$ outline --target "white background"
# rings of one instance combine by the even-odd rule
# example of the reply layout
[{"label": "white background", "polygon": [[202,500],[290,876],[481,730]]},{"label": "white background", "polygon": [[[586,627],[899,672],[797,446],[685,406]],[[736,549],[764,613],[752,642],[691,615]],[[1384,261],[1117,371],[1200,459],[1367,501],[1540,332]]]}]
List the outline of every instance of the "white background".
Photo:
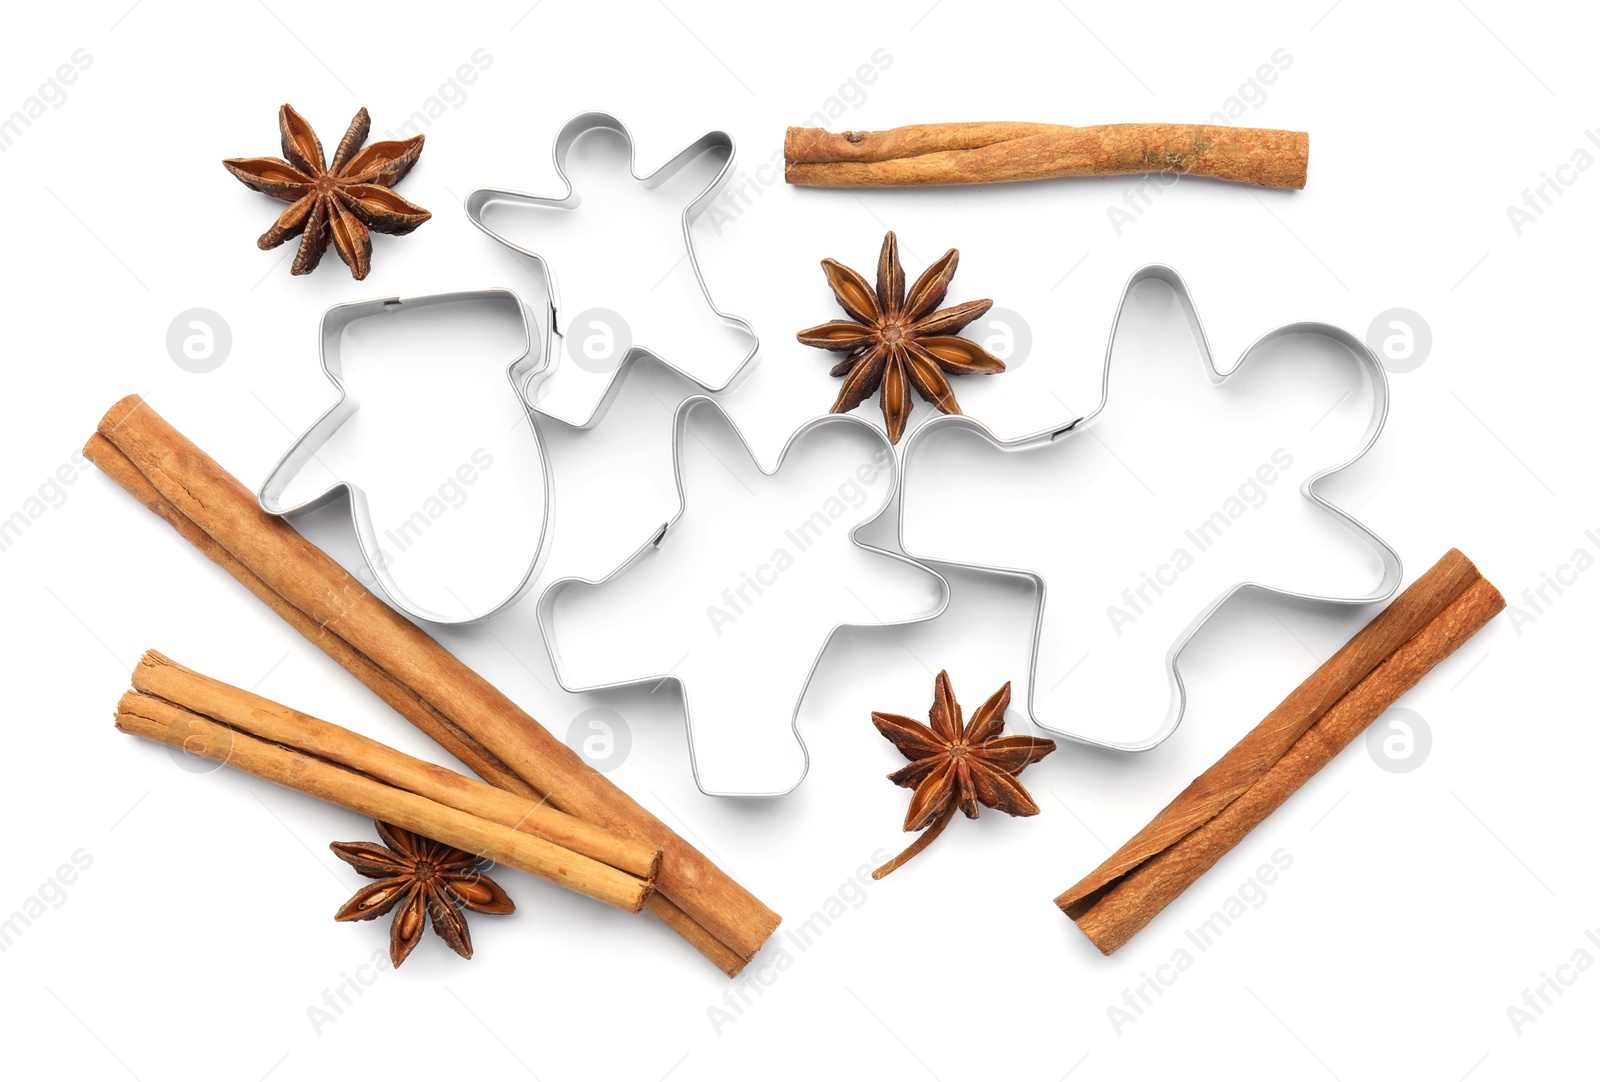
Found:
[{"label": "white background", "polygon": [[[1593,27],[1571,8],[1507,3],[1178,5],[940,4],[596,5],[198,5],[119,2],[14,11],[0,46],[0,116],[21,105],[80,48],[92,62],[0,156],[9,261],[7,417],[0,516],[24,509],[61,466],[74,479],[0,556],[0,598],[10,620],[2,915],[45,903],[0,957],[7,1067],[105,1078],[325,1078],[376,1070],[482,1072],[511,1077],[1147,1077],[1196,1071],[1241,1078],[1512,1078],[1586,1074],[1600,974],[1587,969],[1534,1021],[1515,1026],[1507,1010],[1583,948],[1600,915],[1593,849],[1595,575],[1581,574],[1537,613],[1522,597],[1582,550],[1600,555],[1589,442],[1597,382],[1588,332],[1597,173],[1560,169],[1590,143]],[[1432,729],[1432,751],[1414,772],[1387,772],[1358,742],[1112,960],[1103,958],[1050,903],[1236,739],[1370,614],[1240,599],[1194,644],[1189,715],[1175,737],[1137,757],[1067,747],[1023,776],[1044,810],[1034,820],[962,819],[909,867],[865,888],[865,867],[900,849],[905,794],[883,781],[896,756],[867,722],[873,708],[921,714],[940,666],[970,709],[1004,679],[1023,680],[1033,599],[1013,584],[956,574],[948,612],[915,628],[843,632],[834,641],[797,719],[812,758],[806,783],[776,802],[726,802],[694,788],[673,689],[575,697],[558,689],[527,601],[489,625],[441,637],[557,733],[596,704],[626,719],[633,752],[612,776],[788,918],[759,962],[732,984],[663,930],[504,871],[518,914],[473,921],[477,958],[462,962],[430,935],[398,974],[380,965],[385,929],[330,920],[360,881],[325,845],[371,835],[360,818],[228,772],[198,773],[111,729],[111,707],[146,647],[426,756],[442,754],[91,468],[79,472],[74,453],[113,400],[135,391],[252,486],[331,397],[316,364],[316,320],[333,302],[499,284],[537,296],[528,268],[469,226],[458,201],[478,185],[552,191],[548,144],[566,117],[600,107],[624,118],[648,169],[712,127],[735,135],[749,205],[695,234],[717,301],[755,322],[764,352],[727,407],[764,462],[835,394],[822,357],[791,342],[793,330],[833,317],[814,262],[826,254],[867,270],[885,226],[901,231],[911,274],[949,245],[964,252],[953,300],[988,295],[1028,316],[1036,347],[1024,369],[962,396],[969,409],[1019,433],[1061,420],[1047,392],[1078,403],[1096,385],[1112,299],[1131,268],[1162,259],[1186,274],[1225,365],[1254,334],[1295,318],[1327,318],[1361,334],[1380,311],[1410,308],[1432,328],[1422,367],[1393,377],[1391,423],[1376,449],[1329,493],[1399,549],[1412,576],[1456,544],[1533,620],[1500,619],[1404,700]],[[767,172],[785,126],[833,108],[835,130],[943,120],[1204,120],[1239,97],[1241,123],[1312,132],[1311,185],[1294,195],[1182,182],[1117,230],[1123,179],[961,192],[797,193]],[[275,153],[275,108],[291,100],[331,146],[361,104],[381,132],[426,103],[478,49],[492,59],[430,124],[424,158],[399,191],[435,213],[411,238],[376,238],[371,279],[354,283],[331,252],[309,279],[252,245],[280,206],[239,186],[217,159]],[[614,531],[564,534],[567,573],[604,573],[673,508],[663,423],[640,428]],[[164,344],[173,316],[199,306],[220,313],[233,332],[229,359],[205,376],[179,369]],[[1293,862],[1208,950],[1186,937],[1280,849]],[[1194,961],[1130,1022],[1107,1011],[1184,948]],[[1174,306],[1156,289],[1141,307],[1158,342],[1193,351]],[[352,552],[347,521],[332,511],[306,529],[341,556]],[[619,437],[618,433],[550,434],[552,461]],[[1507,216],[1548,174],[1562,181],[1534,219]],[[808,942],[789,937],[830,907],[839,916]],[[662,378],[660,418],[689,387]],[[673,262],[645,245],[616,259]],[[1250,81],[1283,50],[1272,84]]]}]

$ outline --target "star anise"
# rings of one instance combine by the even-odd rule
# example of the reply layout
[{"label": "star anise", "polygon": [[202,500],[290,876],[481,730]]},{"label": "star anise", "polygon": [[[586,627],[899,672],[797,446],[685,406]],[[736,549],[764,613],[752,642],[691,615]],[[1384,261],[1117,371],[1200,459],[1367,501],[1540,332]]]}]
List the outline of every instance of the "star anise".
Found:
[{"label": "star anise", "polygon": [[905,831],[926,830],[908,849],[872,874],[879,880],[922,851],[945,828],[958,808],[970,819],[978,818],[980,803],[1016,817],[1037,815],[1040,809],[1014,776],[1056,749],[1054,741],[1030,736],[1000,736],[1012,689],[1009,681],[982,704],[963,728],[961,708],[955,699],[946,671],[936,677],[934,701],[929,713],[931,728],[905,716],[874,712],[871,717],[878,730],[912,762],[887,777],[897,784],[914,790],[904,825]]},{"label": "star anise", "polygon": [[836,320],[798,333],[797,339],[805,345],[849,353],[830,373],[845,380],[831,413],[849,412],[881,388],[880,400],[890,441],[898,444],[912,409],[910,387],[944,413],[961,413],[946,374],[996,374],[1006,370],[1003,362],[972,341],[955,334],[989,310],[993,302],[986,298],[935,311],[944,300],[960,256],[953,248],[925,270],[907,292],[894,232],[888,232],[881,250],[875,292],[860,274],[830,258],[821,263],[839,304],[854,320]]},{"label": "star anise", "polygon": [[385,846],[365,842],[331,843],[331,849],[364,876],[380,880],[359,890],[334,916],[339,921],[372,920],[399,906],[391,926],[390,957],[397,968],[421,939],[426,917],[431,919],[434,931],[462,957],[472,957],[471,940],[462,908],[493,914],[511,914],[516,907],[498,884],[475,870],[481,861],[477,856],[379,821],[375,826]]},{"label": "star anise", "polygon": [[261,249],[273,249],[289,238],[304,234],[290,272],[298,276],[314,271],[331,241],[358,281],[370,273],[371,231],[404,236],[431,218],[431,213],[389,190],[412,169],[422,150],[424,135],[401,141],[382,141],[360,150],[370,131],[370,114],[361,108],[337,148],[331,165],[325,165],[324,150],[314,130],[290,105],[281,106],[279,117],[282,150],[286,160],[273,157],[227,159],[222,164],[248,187],[292,204],[257,242]]}]

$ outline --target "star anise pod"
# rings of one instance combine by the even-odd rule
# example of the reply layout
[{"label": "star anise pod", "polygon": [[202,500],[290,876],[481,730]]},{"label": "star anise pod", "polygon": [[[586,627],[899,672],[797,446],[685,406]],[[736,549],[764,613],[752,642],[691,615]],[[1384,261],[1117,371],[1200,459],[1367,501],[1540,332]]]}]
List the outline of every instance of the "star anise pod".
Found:
[{"label": "star anise pod", "polygon": [[1005,371],[1005,364],[974,342],[956,333],[989,310],[992,300],[970,301],[939,311],[957,267],[959,252],[953,248],[924,271],[908,292],[894,232],[888,232],[880,252],[876,291],[857,272],[828,257],[821,264],[839,304],[854,320],[836,320],[798,333],[800,343],[824,349],[849,353],[830,373],[845,380],[831,413],[849,412],[881,388],[880,400],[890,441],[898,444],[912,409],[910,387],[944,413],[961,413],[946,375],[993,374]]},{"label": "star anise pod", "polygon": [[400,905],[391,925],[390,957],[397,968],[421,939],[426,917],[431,920],[434,931],[457,953],[469,959],[472,955],[471,940],[462,908],[490,914],[511,914],[516,907],[496,882],[475,871],[481,860],[475,855],[378,821],[376,828],[385,846],[365,842],[331,843],[330,849],[364,876],[379,880],[359,890],[334,916],[339,921],[372,920]]},{"label": "star anise pod", "polygon": [[422,150],[424,135],[401,141],[383,141],[361,149],[370,132],[370,114],[361,108],[337,148],[331,165],[326,165],[323,148],[313,128],[286,103],[280,108],[279,125],[284,159],[272,157],[226,159],[222,164],[248,187],[292,204],[257,242],[261,249],[273,249],[289,238],[304,234],[290,272],[298,276],[314,271],[331,241],[358,281],[370,273],[371,231],[404,236],[431,218],[431,213],[389,190],[412,169]]},{"label": "star anise pod", "polygon": [[982,704],[963,728],[961,706],[956,702],[946,671],[936,677],[934,702],[929,712],[931,728],[905,716],[875,712],[871,715],[876,728],[912,762],[887,777],[898,785],[914,790],[904,825],[905,831],[926,830],[907,850],[872,873],[879,880],[922,851],[945,828],[958,808],[970,819],[978,818],[980,803],[1013,816],[1035,816],[1040,810],[1016,777],[1026,767],[1057,749],[1054,741],[1030,736],[1000,736],[1012,689],[1009,681]]}]

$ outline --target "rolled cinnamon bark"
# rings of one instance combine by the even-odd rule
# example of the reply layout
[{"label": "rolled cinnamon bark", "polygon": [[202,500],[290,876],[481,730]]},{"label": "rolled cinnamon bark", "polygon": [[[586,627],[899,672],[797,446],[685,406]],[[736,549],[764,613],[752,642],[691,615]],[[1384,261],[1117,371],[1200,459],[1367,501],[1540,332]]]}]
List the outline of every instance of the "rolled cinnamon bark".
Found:
[{"label": "rolled cinnamon bark", "polygon": [[1104,953],[1110,954],[1128,941],[1427,673],[1504,608],[1504,599],[1457,550],[1453,550],[1305,682],[1275,711],[1164,809],[1146,828],[1055,902]]},{"label": "rolled cinnamon bark", "polygon": [[236,769],[506,865],[633,913],[641,911],[652,888],[648,881],[523,832],[421,797],[291,748],[270,743],[152,695],[129,690],[119,702],[115,721],[118,729]]},{"label": "rolled cinnamon bark", "polygon": [[[731,975],[735,975],[776,928],[780,917],[585,762],[487,681],[388,606],[285,521],[262,512],[252,493],[136,396],[128,396],[105,414],[84,453],[191,540],[203,534],[201,548],[317,645],[490,782],[544,798],[563,812],[662,849],[664,857],[656,889],[674,904],[649,908]],[[687,935],[686,920],[698,925],[705,935]]]},{"label": "rolled cinnamon bark", "polygon": [[125,455],[97,432],[86,444],[85,455],[118,484],[176,530],[209,559],[219,565],[285,621],[374,692],[384,701],[486,781],[506,791],[535,798],[539,795],[471,737],[408,688],[399,683],[340,638],[281,597],[207,533],[194,524],[159,493]]},{"label": "rolled cinnamon bark", "polygon": [[886,131],[830,133],[822,129],[789,127],[785,140],[786,182],[798,185],[844,187],[975,184],[1076,176],[1176,173],[1278,188],[1304,189],[1309,159],[1309,135],[1303,132],[1207,125],[1161,124],[1117,124],[1085,127],[1013,122],[978,122],[904,126]]},{"label": "rolled cinnamon bark", "polygon": [[606,830],[564,813],[536,799],[513,794],[432,763],[417,759],[369,738],[188,669],[154,651],[148,651],[134,671],[131,684],[138,691],[170,701],[194,713],[216,720],[235,730],[329,761],[438,803],[535,836],[644,879],[655,880],[663,856],[658,848]]}]

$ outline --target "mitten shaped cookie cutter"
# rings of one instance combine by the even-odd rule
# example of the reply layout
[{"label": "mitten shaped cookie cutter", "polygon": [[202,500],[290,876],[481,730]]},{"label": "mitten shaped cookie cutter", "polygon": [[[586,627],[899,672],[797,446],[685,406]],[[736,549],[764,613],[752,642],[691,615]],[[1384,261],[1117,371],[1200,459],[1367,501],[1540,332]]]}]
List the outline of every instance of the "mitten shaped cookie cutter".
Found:
[{"label": "mitten shaped cookie cutter", "polygon": [[[541,355],[535,352],[526,310],[517,294],[505,288],[488,288],[403,298],[386,298],[342,304],[326,310],[319,332],[320,362],[323,372],[339,393],[337,401],[294,441],[268,475],[258,492],[259,504],[267,513],[290,517],[310,512],[342,497],[348,497],[356,537],[373,584],[400,610],[418,619],[444,625],[481,621],[509,607],[528,592],[540,568],[553,517],[553,494],[549,466],[526,396],[530,380],[543,366]],[[464,608],[460,615],[438,613],[411,601],[395,580],[383,550],[365,492],[355,483],[339,479],[324,491],[295,503],[283,499],[302,470],[317,459],[319,449],[360,410],[360,403],[346,388],[341,365],[341,339],[346,328],[357,321],[403,311],[409,312],[484,301],[509,303],[520,323],[522,347],[504,373],[530,431],[543,475],[543,503],[537,530],[529,540],[527,561],[512,590],[497,602],[483,609]]]},{"label": "mitten shaped cookie cutter", "polygon": [[543,255],[515,243],[486,223],[486,212],[496,204],[571,210],[581,203],[568,174],[568,157],[574,142],[587,133],[600,129],[617,133],[628,143],[630,175],[646,189],[655,189],[708,151],[726,149],[727,160],[713,178],[682,210],[681,223],[686,258],[710,313],[724,324],[738,329],[750,339],[750,345],[729,376],[719,384],[707,383],[650,348],[648,343],[635,343],[611,370],[605,390],[587,418],[556,418],[581,429],[596,425],[613,398],[623,371],[641,353],[647,353],[672,370],[710,393],[725,391],[737,385],[759,351],[759,342],[750,322],[716,307],[697,255],[691,233],[691,222],[710,205],[731,176],[736,148],[733,138],[723,131],[709,131],[652,172],[642,173],[637,169],[635,140],[626,126],[614,116],[601,112],[587,112],[570,119],[559,131],[553,146],[553,163],[565,191],[560,196],[541,196],[501,188],[480,188],[470,193],[463,204],[471,224],[505,247],[532,260],[549,293],[549,307],[542,354],[553,359],[559,355],[556,339],[565,340],[556,272]]},{"label": "mitten shaped cookie cutter", "polygon": [[[682,688],[685,726],[695,783],[707,796],[778,797],[796,788],[809,769],[809,753],[798,729],[798,712],[833,634],[845,626],[892,626],[929,619],[944,611],[949,585],[937,571],[858,536],[894,504],[900,479],[893,449],[880,429],[860,417],[824,414],[792,433],[772,470],[763,467],[715,398],[695,394],[679,404],[674,419],[673,456],[678,497],[677,512],[623,564],[600,579],[567,578],[552,583],[539,595],[538,620],[559,683],[570,692],[590,692],[676,680]],[[702,496],[690,510],[689,488],[703,491],[699,468],[687,488],[684,450],[691,436],[719,482],[749,489],[725,456],[688,424],[698,410],[715,415],[725,427],[724,439],[748,457],[750,480],[776,479],[797,460],[823,453],[804,446],[826,433],[863,434],[873,453],[837,469],[833,458],[800,464],[807,481],[805,511],[789,519],[790,528],[767,535],[733,559],[716,565],[716,584],[701,596],[699,576],[678,575],[681,559],[708,558],[696,548],[670,550],[685,514],[699,515],[707,504]],[[876,582],[890,564],[911,572],[917,586],[889,582],[879,595],[857,581],[842,583],[830,594],[824,545],[836,552],[860,550],[890,562],[871,571]],[[658,587],[685,586],[683,603],[638,610],[639,582],[605,597],[606,587],[627,575],[659,575]],[[624,677],[612,677],[630,634],[655,655]],[[789,708],[789,732],[757,728],[778,700]],[[562,607],[570,595],[595,609],[573,613]],[[902,599],[917,588],[930,590],[928,598],[913,605]],[[789,619],[798,611],[825,610],[821,620]],[[739,516],[741,509],[717,500],[716,513]],[[861,620],[835,619],[843,607],[862,614]],[[751,490],[736,497],[759,505],[762,494]],[[883,481],[880,501],[871,501],[872,487]],[[707,670],[717,670],[719,679],[704,679]]]},{"label": "mitten shaped cookie cutter", "polygon": [[[1151,749],[1172,734],[1183,717],[1187,697],[1177,661],[1184,648],[1227,599],[1246,589],[1304,601],[1343,605],[1373,603],[1392,595],[1403,577],[1399,555],[1372,531],[1319,493],[1318,484],[1359,460],[1376,442],[1388,414],[1388,386],[1382,365],[1363,341],[1340,327],[1322,322],[1297,322],[1278,327],[1252,342],[1228,371],[1219,371],[1187,285],[1174,269],[1154,263],[1137,269],[1124,285],[1105,348],[1099,406],[1065,424],[1008,441],[968,416],[938,416],[913,431],[906,448],[899,533],[901,548],[914,559],[1024,578],[1036,589],[1039,603],[1033,630],[1028,714],[1041,728],[1080,742],[1126,752]],[[1243,576],[1206,595],[1204,584],[1240,559],[1236,549],[1225,558],[1210,553],[1226,550],[1238,522],[1255,514],[1260,521],[1273,484],[1306,467],[1287,447],[1261,447],[1259,468],[1216,480],[1236,482],[1236,492],[1220,485],[1212,495],[1216,509],[1206,506],[1170,536],[1126,538],[1115,532],[1122,523],[1097,509],[1061,536],[1033,537],[1042,555],[1019,566],[983,558],[1003,530],[1024,540],[1000,544],[1026,548],[1030,532],[1005,516],[1007,486],[1025,488],[1028,501],[1058,500],[1035,473],[1026,482],[996,477],[992,470],[952,495],[948,486],[935,499],[922,496],[926,455],[945,453],[945,465],[1007,459],[995,469],[1036,470],[1083,463],[1103,454],[1106,473],[1095,483],[1141,485],[1154,505],[1196,498],[1193,492],[1152,491],[1098,433],[1096,424],[1114,403],[1112,350],[1133,287],[1152,278],[1172,289],[1198,347],[1203,371],[1214,390],[1196,394],[1245,394],[1239,389],[1270,368],[1269,359],[1254,357],[1273,342],[1306,335],[1332,342],[1351,357],[1357,381],[1370,395],[1373,405],[1352,454],[1329,465],[1319,459],[1297,488],[1320,521],[1343,527],[1379,568],[1363,586],[1347,590],[1300,590]],[[1123,703],[1107,691],[1115,685],[1128,700],[1161,694],[1151,676],[1163,647],[1168,680],[1166,717],[1142,736],[1091,731],[1078,716],[1040,718],[1041,679],[1047,696],[1071,678],[1066,700],[1090,712]],[[1101,534],[1126,546],[1131,563],[1115,581],[1101,582],[1107,561],[1094,560],[1075,567],[1064,582],[1039,569],[1073,547],[1091,548]],[[1085,606],[1105,606],[1101,626],[1067,631],[1052,621],[1052,605]],[[937,512],[953,503],[973,519],[991,524],[988,535],[951,533],[951,516]],[[1145,633],[1137,655],[1128,650],[1133,628],[1165,635],[1158,640]],[[968,501],[995,498],[991,516],[976,516]],[[1186,610],[1172,595],[1186,592],[1197,602]],[[1119,681],[1120,666],[1141,667],[1137,675]],[[1363,419],[1354,412],[1338,422],[1355,428]],[[1326,419],[1351,395],[1349,391],[1321,415]],[[1277,506],[1288,507],[1296,495],[1282,492]],[[1213,427],[1197,437],[1204,444],[1217,436]],[[1252,569],[1270,562],[1254,554]],[[1194,567],[1217,568],[1195,576]],[[1327,404],[1314,403],[1309,418]],[[1073,688],[1088,689],[1081,700]]]}]

